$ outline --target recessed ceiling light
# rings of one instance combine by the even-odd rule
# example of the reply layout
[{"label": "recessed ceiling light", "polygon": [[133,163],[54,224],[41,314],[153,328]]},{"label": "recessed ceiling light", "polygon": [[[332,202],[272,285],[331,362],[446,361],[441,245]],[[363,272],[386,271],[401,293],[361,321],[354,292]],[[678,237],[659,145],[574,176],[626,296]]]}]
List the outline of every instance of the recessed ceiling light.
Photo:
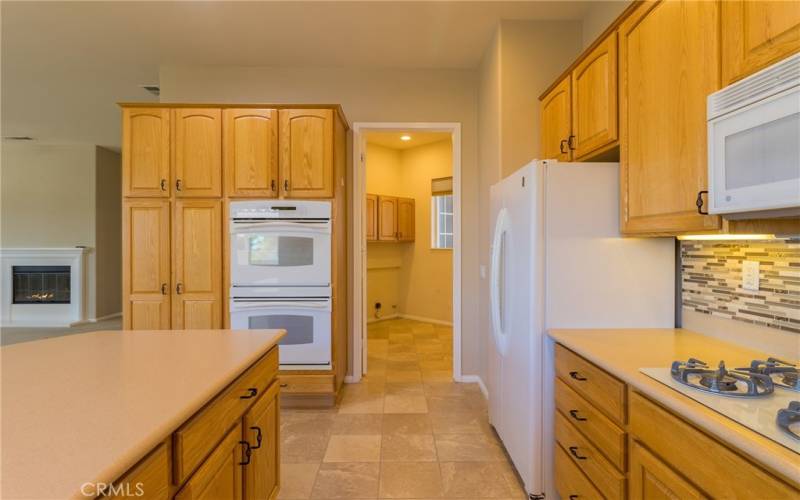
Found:
[{"label": "recessed ceiling light", "polygon": [[411,140],[411,136],[409,135],[403,135],[399,138],[403,141],[409,141]]}]

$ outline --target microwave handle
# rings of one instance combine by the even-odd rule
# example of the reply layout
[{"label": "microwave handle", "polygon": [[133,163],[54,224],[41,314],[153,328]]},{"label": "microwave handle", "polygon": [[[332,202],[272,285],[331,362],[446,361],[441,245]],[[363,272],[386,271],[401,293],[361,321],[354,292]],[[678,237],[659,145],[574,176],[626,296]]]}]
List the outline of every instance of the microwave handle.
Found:
[{"label": "microwave handle", "polygon": [[242,223],[231,222],[231,232],[236,233],[249,232],[255,229],[265,230],[266,229],[270,230],[277,229],[289,229],[297,231],[318,233],[325,234],[331,232],[330,225],[330,221],[323,221],[316,223],[271,222]]},{"label": "microwave handle", "polygon": [[330,310],[330,300],[310,302],[278,301],[272,302],[237,301],[234,299],[231,309],[236,310],[263,309],[271,309],[284,308],[301,309]]}]

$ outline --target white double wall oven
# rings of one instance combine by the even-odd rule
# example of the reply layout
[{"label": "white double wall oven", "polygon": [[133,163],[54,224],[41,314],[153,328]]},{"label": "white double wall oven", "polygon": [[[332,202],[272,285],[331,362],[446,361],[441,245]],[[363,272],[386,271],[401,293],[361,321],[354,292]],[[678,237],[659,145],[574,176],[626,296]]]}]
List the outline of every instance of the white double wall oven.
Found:
[{"label": "white double wall oven", "polygon": [[231,329],[285,329],[287,334],[279,344],[281,369],[331,369],[331,318],[332,308],[331,285],[331,203],[326,201],[265,200],[261,201],[233,201],[230,205],[230,309]]}]

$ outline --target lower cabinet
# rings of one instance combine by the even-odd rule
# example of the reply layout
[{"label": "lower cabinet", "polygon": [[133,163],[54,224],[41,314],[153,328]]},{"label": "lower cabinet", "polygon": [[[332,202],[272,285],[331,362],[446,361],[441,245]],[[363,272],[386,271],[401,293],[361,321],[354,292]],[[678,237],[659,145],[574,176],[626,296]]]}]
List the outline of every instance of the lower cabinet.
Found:
[{"label": "lower cabinet", "polygon": [[660,499],[676,498],[681,499],[699,499],[706,498],[700,491],[637,442],[633,440],[630,450],[630,488],[629,492],[631,500]]},{"label": "lower cabinet", "polygon": [[241,465],[247,463],[242,461],[245,454],[246,446],[241,440],[242,428],[241,424],[237,424],[234,428],[230,430],[223,440],[181,489],[175,497],[176,500],[227,499],[242,499],[243,494],[242,469]]},{"label": "lower cabinet", "polygon": [[280,466],[279,445],[278,441],[279,431],[279,383],[273,383],[271,387],[245,415],[243,421],[244,441],[248,442],[250,447],[249,463],[243,468],[244,478],[244,497],[249,500],[277,498],[279,488]]}]

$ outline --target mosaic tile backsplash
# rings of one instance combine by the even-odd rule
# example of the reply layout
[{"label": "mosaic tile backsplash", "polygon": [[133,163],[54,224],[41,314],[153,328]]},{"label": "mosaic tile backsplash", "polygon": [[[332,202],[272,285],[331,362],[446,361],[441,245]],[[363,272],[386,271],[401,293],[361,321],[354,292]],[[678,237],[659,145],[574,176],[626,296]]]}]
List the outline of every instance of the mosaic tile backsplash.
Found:
[{"label": "mosaic tile backsplash", "polygon": [[[682,297],[683,306],[701,313],[762,325],[800,334],[800,239],[787,240],[741,241],[681,241]],[[760,284],[758,292],[742,289],[742,263],[746,259],[760,262]]]}]

